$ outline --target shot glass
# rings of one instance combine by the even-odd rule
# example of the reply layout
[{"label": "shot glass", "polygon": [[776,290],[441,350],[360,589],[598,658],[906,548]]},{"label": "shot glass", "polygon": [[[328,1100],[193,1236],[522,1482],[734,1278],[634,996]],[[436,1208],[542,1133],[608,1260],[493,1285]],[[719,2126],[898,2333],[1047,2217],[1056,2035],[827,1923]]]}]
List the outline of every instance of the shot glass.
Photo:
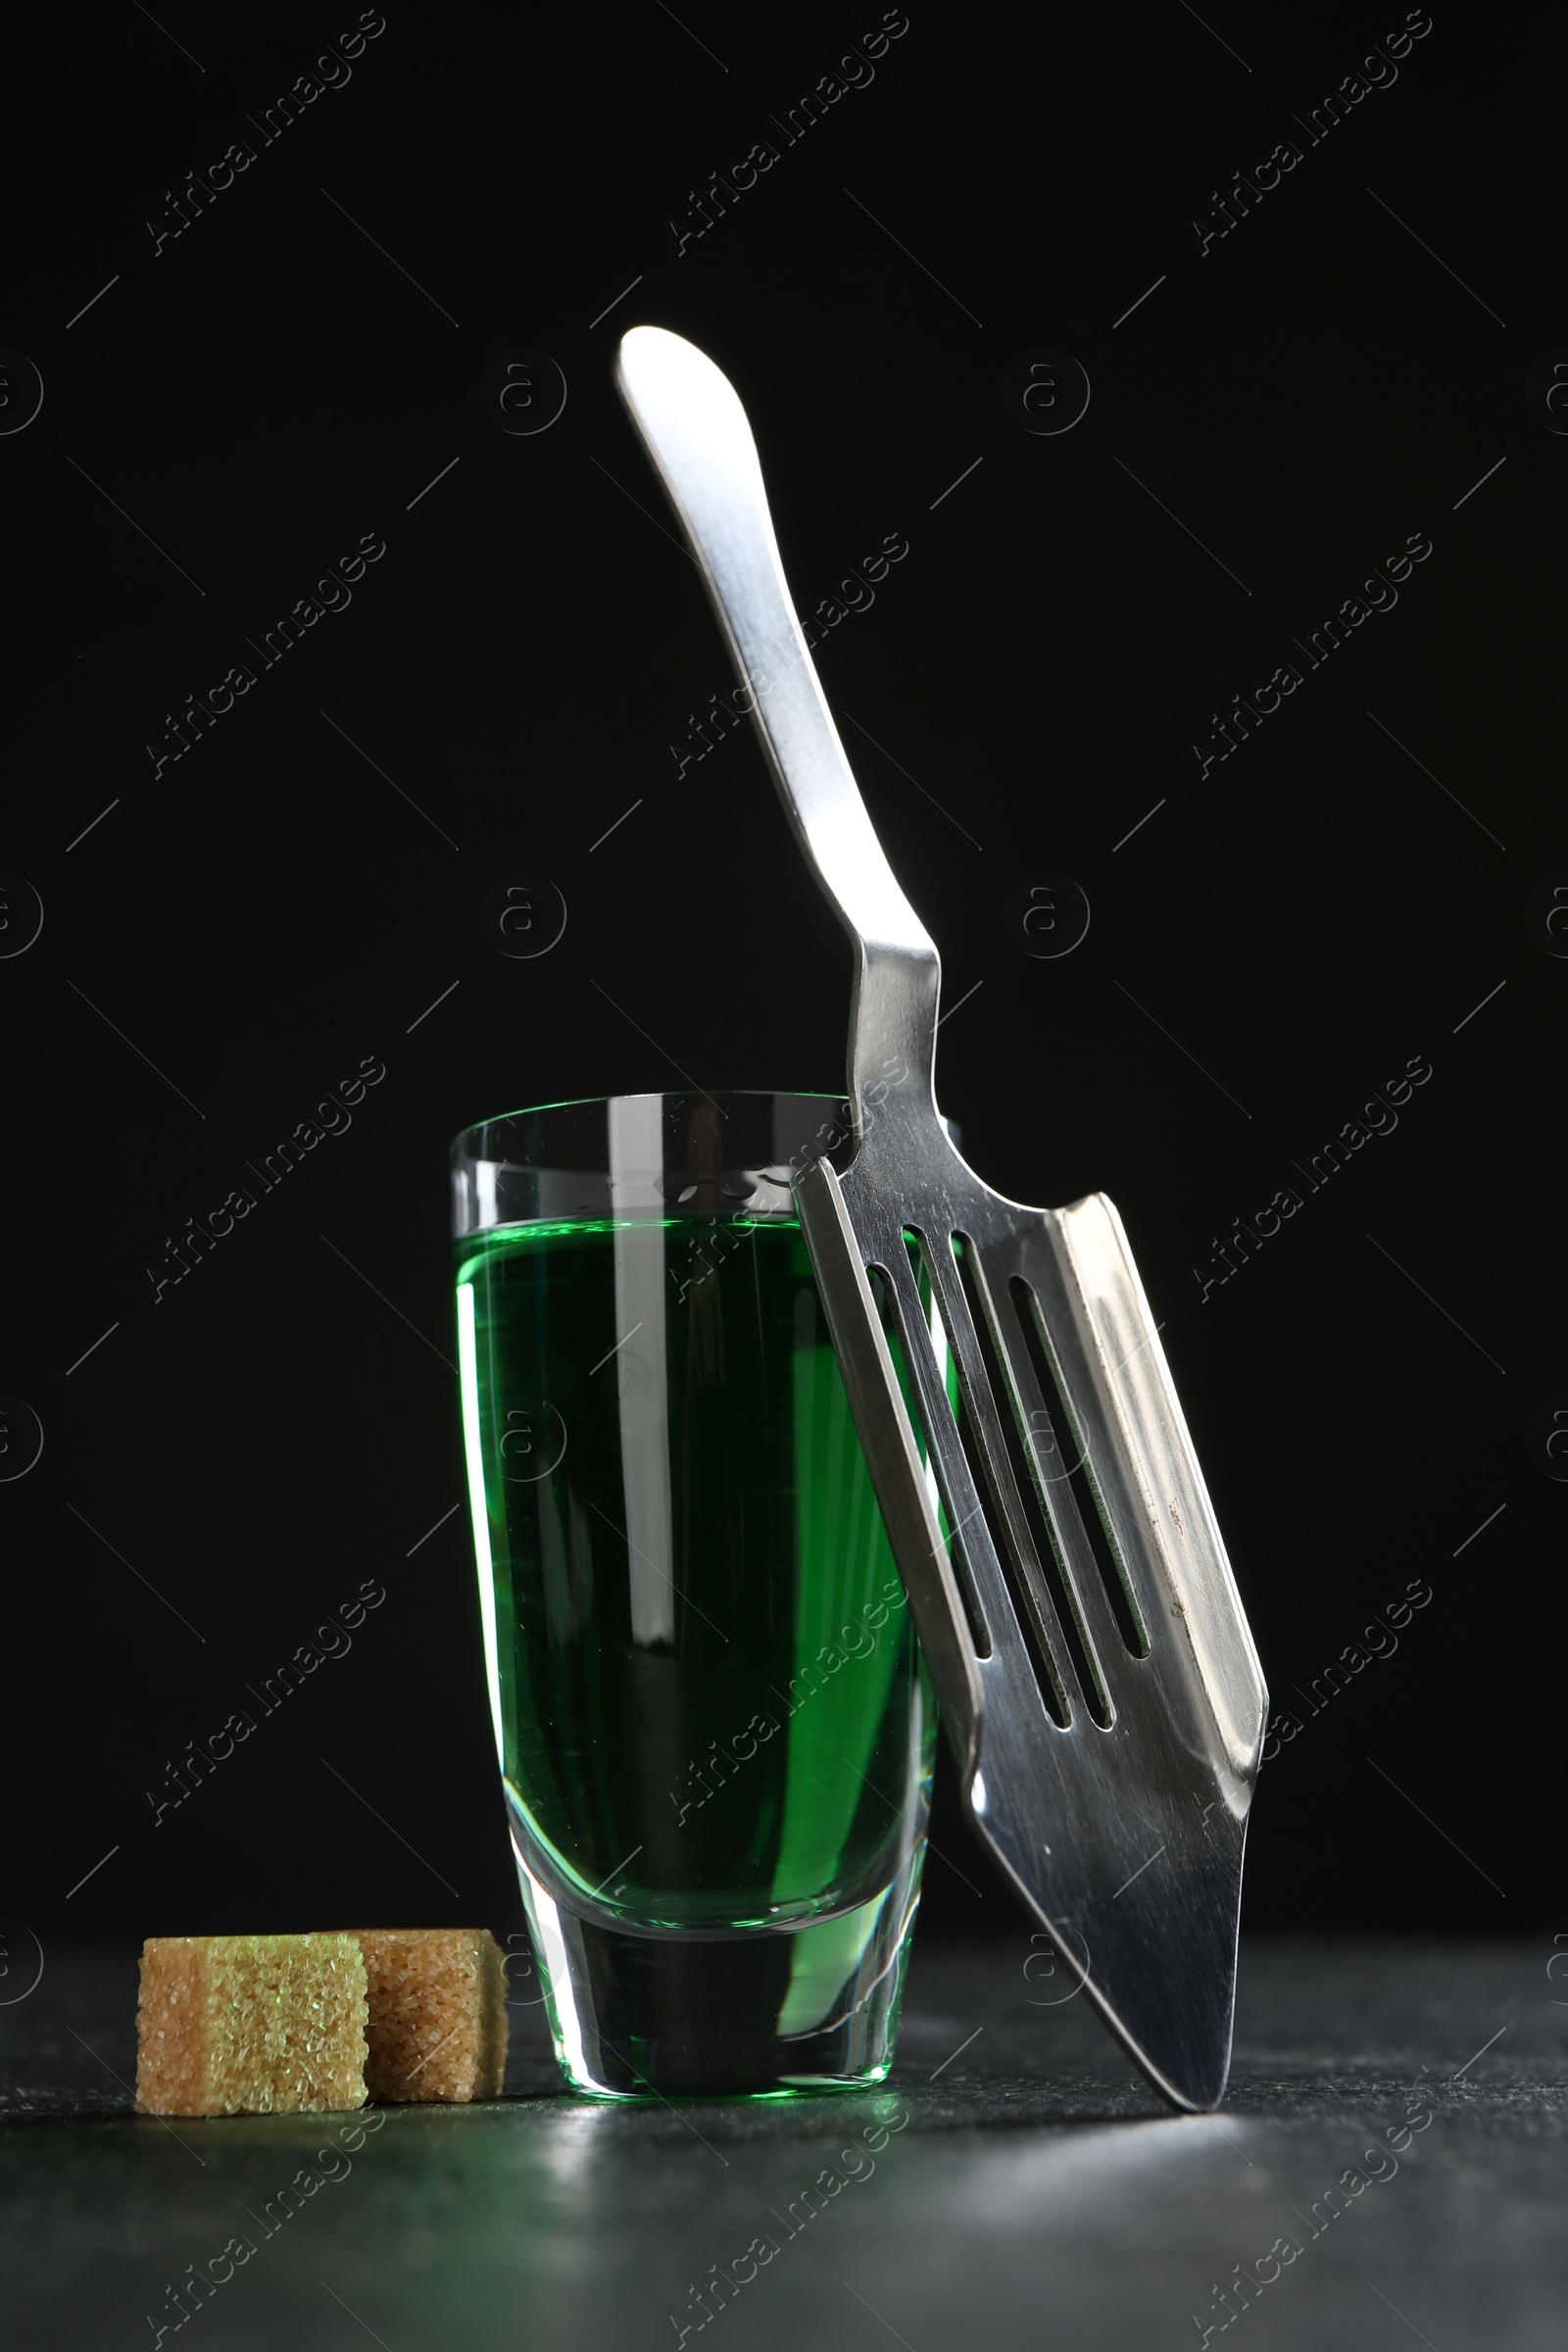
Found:
[{"label": "shot glass", "polygon": [[514,1848],[560,2066],[574,2089],[604,2095],[765,2094],[877,2083],[891,2066],[905,1963],[921,1878],[938,1715],[835,1359],[788,1186],[796,1168],[849,1144],[848,1105],[829,1096],[694,1092],[568,1102],[520,1111],[467,1130],[453,1146],[457,1302],[464,1425],[490,1701]]}]

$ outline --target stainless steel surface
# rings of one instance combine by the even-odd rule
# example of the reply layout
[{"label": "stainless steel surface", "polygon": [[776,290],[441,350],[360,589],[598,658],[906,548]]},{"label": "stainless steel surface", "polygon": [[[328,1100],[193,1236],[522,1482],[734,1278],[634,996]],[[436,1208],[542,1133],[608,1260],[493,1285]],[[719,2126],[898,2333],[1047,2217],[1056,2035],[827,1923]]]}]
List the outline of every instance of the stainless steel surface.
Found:
[{"label": "stainless steel surface", "polygon": [[[1223,2097],[1229,2064],[1243,1849],[1268,1703],[1261,1672],[1155,1326],[1114,1207],[1098,1194],[1059,1210],[1030,1208],[996,1194],[961,1159],[939,1117],[932,1085],[941,961],[886,863],[821,692],[783,577],[755,445],[735,389],[701,351],[663,329],[637,327],[620,344],[619,386],[701,564],[796,833],[858,951],[849,1070],[860,1149],[842,1179],[818,1160],[795,1182],[801,1217],[875,1485],[956,1750],[970,1816],[1129,2052],[1174,2104],[1202,2111]],[[878,1270],[932,1468],[921,1466],[868,1269]],[[946,1384],[950,1350],[962,1402],[956,1417]],[[940,1312],[921,1301],[916,1256]]]}]

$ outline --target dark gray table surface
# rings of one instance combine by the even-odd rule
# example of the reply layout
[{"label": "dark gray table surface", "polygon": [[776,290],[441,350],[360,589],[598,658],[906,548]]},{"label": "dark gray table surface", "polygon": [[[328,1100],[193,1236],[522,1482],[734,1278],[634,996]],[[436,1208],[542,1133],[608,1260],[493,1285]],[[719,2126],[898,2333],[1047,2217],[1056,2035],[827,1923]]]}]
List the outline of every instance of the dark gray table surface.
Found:
[{"label": "dark gray table surface", "polygon": [[[876,2093],[626,2107],[563,2095],[536,2009],[517,2005],[506,2100],[479,2108],[395,2109],[350,2153],[351,2120],[316,2117],[162,2122],[132,2114],[134,1955],[51,1951],[37,1990],[0,2011],[0,2230],[5,2342],[14,2349],[173,2343],[348,2352],[374,2339],[393,2352],[467,2347],[787,2346],[1176,2347],[1234,2332],[1245,2346],[1532,2351],[1568,2346],[1568,2012],[1535,1946],[1260,1939],[1245,1946],[1232,2092],[1212,2120],[1164,2114],[1078,1999],[1049,2006],[1059,1989],[1022,1935],[995,1945],[916,1948],[895,2075]],[[238,2238],[255,2248],[181,2327],[166,2292]],[[1250,2299],[1214,2300],[1241,2267],[1254,2273]],[[746,2278],[714,2301],[714,2269]]]}]

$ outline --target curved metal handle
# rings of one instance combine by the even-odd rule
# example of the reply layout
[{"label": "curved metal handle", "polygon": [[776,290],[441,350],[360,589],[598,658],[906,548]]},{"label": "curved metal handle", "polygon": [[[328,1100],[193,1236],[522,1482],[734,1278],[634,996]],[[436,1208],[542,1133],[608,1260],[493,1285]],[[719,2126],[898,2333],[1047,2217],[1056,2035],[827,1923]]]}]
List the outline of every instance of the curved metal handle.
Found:
[{"label": "curved metal handle", "polygon": [[895,878],[866,812],[806,644],[784,577],[753,436],[740,398],[720,369],[694,345],[660,327],[636,326],[621,339],[617,370],[619,389],[698,559],[786,808],[808,861],[858,951],[850,1046],[850,1094],[858,1117],[866,1089],[891,1077],[930,1090],[940,983],[939,954]]}]

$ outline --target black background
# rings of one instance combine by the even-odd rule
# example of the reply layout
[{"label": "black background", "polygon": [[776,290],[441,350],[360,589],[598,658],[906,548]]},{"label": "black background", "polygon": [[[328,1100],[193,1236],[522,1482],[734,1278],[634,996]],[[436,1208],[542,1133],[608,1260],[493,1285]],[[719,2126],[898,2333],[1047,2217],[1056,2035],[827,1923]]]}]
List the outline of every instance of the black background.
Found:
[{"label": "black background", "polygon": [[[70,12],[14,68],[0,339],[42,371],[43,411],[0,448],[12,652],[4,864],[42,894],[43,933],[0,971],[8,1121],[1,1388],[41,1416],[43,1456],[0,1491],[9,1665],[6,1913],[51,1936],[516,1918],[478,1657],[448,1299],[446,1144],[460,1125],[528,1101],[699,1083],[837,1090],[851,963],[745,732],[676,777],[689,715],[730,683],[716,631],[612,387],[617,334],[644,319],[692,335],[731,373],[754,418],[790,577],[807,608],[895,532],[909,553],[817,655],[877,827],[947,961],[940,1098],[998,1189],[1054,1204],[1103,1188],[1122,1208],[1198,1442],[1274,1697],[1303,1728],[1262,1770],[1246,1898],[1251,1924],[1524,1931],[1562,1906],[1550,1850],[1564,1492],[1529,1457],[1526,1422],[1567,1385],[1556,1161],[1567,972],[1526,926],[1531,888],[1567,864],[1558,777],[1567,446],[1530,414],[1525,375],[1567,337],[1556,116],[1568,44],[1561,13],[1437,12],[1396,74],[1313,145],[1304,119],[1403,9],[923,11],[807,133],[785,120],[880,11],[405,11],[270,144],[254,123],[356,14]],[[339,1657],[156,1829],[146,1791],[368,1578],[387,1593]],[[368,1055],[386,1073],[333,1137],[156,1304],[147,1269]],[[1193,747],[1415,532],[1434,553],[1249,742],[1202,776]],[[947,1791],[926,1921],[980,1934],[1017,1919]],[[1075,354],[1093,385],[1083,421],[1056,438],[1019,430],[1000,397],[1009,364],[1042,347]],[[485,363],[519,346],[554,356],[569,397],[548,433],[504,435],[476,398]],[[558,884],[569,920],[542,959],[504,959],[477,922],[491,882],[519,868]],[[1008,891],[1043,868],[1079,881],[1093,920],[1067,958],[1026,957],[1003,919]],[[1298,1695],[1413,1578],[1433,1592],[1391,1655],[1312,1716]],[[1415,1055],[1433,1076],[1318,1195],[1293,1173]],[[387,552],[273,668],[247,649],[369,532]],[[1204,1300],[1216,1238],[1295,1183],[1302,1210]],[[245,661],[258,683],[156,775],[168,717]],[[1216,192],[1294,137],[1301,163],[1204,253]],[[154,253],[173,194],[242,138],[257,160]],[[691,195],[762,139],[779,160],[698,238]]]}]

